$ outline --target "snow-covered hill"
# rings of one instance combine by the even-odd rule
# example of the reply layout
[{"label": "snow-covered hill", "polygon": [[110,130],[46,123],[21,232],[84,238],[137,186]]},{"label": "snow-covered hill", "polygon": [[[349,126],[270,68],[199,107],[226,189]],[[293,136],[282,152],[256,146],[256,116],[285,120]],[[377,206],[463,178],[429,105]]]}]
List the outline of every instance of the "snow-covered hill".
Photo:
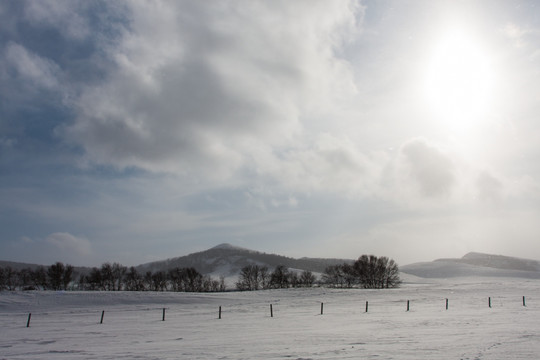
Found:
[{"label": "snow-covered hill", "polygon": [[34,270],[38,268],[43,265],[41,265],[28,263],[5,261],[0,260],[0,267],[4,268],[9,267],[15,270],[27,269],[31,269]]},{"label": "snow-covered hill", "polygon": [[341,264],[344,262],[353,260],[335,259],[311,258],[305,258],[297,259],[274,254],[269,254],[235,246],[224,243],[207,250],[179,257],[171,258],[166,260],[153,262],[140,265],[136,268],[141,272],[150,271],[166,271],[172,268],[179,267],[193,267],[202,274],[207,274],[213,276],[222,276],[229,277],[238,275],[243,267],[250,264],[255,264],[269,267],[267,268],[272,269],[279,265],[283,265],[289,269],[306,270],[318,273],[323,272],[326,267],[330,265]]},{"label": "snow-covered hill", "polygon": [[401,272],[425,278],[444,278],[474,276],[493,277],[514,277],[540,279],[540,262],[535,260],[525,259],[498,255],[494,255],[478,253],[469,253],[458,259],[440,259],[430,262],[424,262],[407,265],[400,268]]},{"label": "snow-covered hill", "polygon": [[[265,266],[272,270],[278,265],[282,265],[294,271],[308,270],[320,274],[330,265],[342,264],[346,262],[354,262],[350,259],[304,258],[297,259],[275,254],[269,254],[224,243],[207,250],[169,259],[147,263],[136,266],[137,270],[142,273],[146,272],[167,271],[173,268],[193,267],[202,274],[218,278],[222,276],[226,278],[228,284],[234,284],[242,268],[250,263]],[[476,276],[489,277],[514,277],[536,279],[540,279],[540,261],[499,255],[495,255],[472,252],[460,258],[447,258],[439,259],[429,262],[423,262],[400,266],[401,276],[405,281],[409,276],[424,278],[447,278]],[[0,261],[0,267],[9,266],[14,269],[19,270],[25,268],[34,269],[41,265]],[[75,266],[75,272],[76,276],[89,273],[91,269]]]}]

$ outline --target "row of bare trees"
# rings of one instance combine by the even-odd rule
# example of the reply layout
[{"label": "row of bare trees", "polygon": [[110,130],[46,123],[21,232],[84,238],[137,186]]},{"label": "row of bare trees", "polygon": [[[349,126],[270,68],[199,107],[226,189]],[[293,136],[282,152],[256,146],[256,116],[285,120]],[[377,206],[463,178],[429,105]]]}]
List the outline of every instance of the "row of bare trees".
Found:
[{"label": "row of bare trees", "polygon": [[201,274],[195,268],[175,268],[168,271],[147,271],[140,274],[134,266],[129,268],[117,263],[104,263],[100,268],[94,267],[86,274],[76,274],[74,266],[58,262],[48,267],[41,266],[34,269],[28,268],[17,270],[9,266],[0,267],[0,290],[67,290],[124,291],[171,291],[194,292],[214,292],[226,290],[224,278],[217,280]]},{"label": "row of bare trees", "polygon": [[363,255],[352,264],[345,263],[341,265],[336,265],[327,267],[322,277],[322,282],[328,286],[349,288],[358,287],[372,289],[393,288],[398,287],[401,283],[399,275],[399,269],[397,263],[393,260],[386,257],[379,257],[372,255]]},{"label": "row of bare trees", "polygon": [[30,268],[26,268],[19,270],[14,269],[10,266],[0,267],[0,290],[43,290],[67,290],[73,282],[74,268],[72,265],[64,265],[60,261],[48,267],[41,266],[34,269]]},{"label": "row of bare trees", "polygon": [[275,268],[273,272],[269,271],[268,267],[251,264],[242,268],[240,273],[238,282],[236,284],[236,288],[241,291],[266,289],[275,288],[304,287],[310,287],[315,283],[316,278],[311,271],[304,271],[301,273],[292,272],[284,266],[280,265]]},{"label": "row of bare trees", "polygon": [[398,266],[395,261],[386,257],[379,257],[372,255],[363,255],[354,262],[328,266],[325,270],[319,282],[311,271],[304,271],[300,273],[292,272],[281,265],[276,267],[273,272],[269,271],[268,267],[251,264],[242,268],[236,287],[239,290],[254,290],[276,288],[303,287],[310,287],[317,283],[328,286],[334,287],[351,288],[356,287],[373,289],[374,288],[391,288],[398,287],[401,283]]},{"label": "row of bare trees", "polygon": [[78,283],[79,289],[84,290],[123,291],[166,291],[189,292],[217,292],[226,290],[225,282],[223,276],[218,280],[214,279],[207,275],[203,275],[193,268],[174,268],[167,271],[148,271],[141,273],[134,267],[127,268],[127,267],[117,263],[105,263],[99,268],[93,268],[88,275],[81,276]]},{"label": "row of bare trees", "polygon": [[[30,269],[15,270],[8,266],[0,269],[0,290],[84,290],[107,291],[169,291],[192,292],[214,292],[226,290],[224,278],[217,280],[201,274],[195,268],[174,268],[167,271],[148,271],[141,273],[134,267],[128,268],[118,263],[105,263],[99,268],[95,267],[85,274],[78,274],[78,280],[73,279],[77,276],[72,265],[58,262],[50,266]],[[334,287],[389,288],[398,287],[400,283],[398,264],[386,257],[377,257],[373,255],[363,255],[353,263],[346,263],[327,267],[320,280],[321,284]],[[271,272],[268,267],[251,264],[241,269],[236,288],[243,291],[275,288],[312,287],[318,280],[311,271],[295,272],[280,264]]]}]

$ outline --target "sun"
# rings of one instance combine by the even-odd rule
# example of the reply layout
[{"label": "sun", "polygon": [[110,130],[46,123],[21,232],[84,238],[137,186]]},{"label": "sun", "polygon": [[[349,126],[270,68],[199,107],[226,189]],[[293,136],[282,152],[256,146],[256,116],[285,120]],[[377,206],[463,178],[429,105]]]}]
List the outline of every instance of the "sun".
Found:
[{"label": "sun", "polygon": [[424,70],[425,82],[424,90],[428,105],[436,119],[440,121],[449,130],[455,132],[462,132],[467,131],[484,121],[488,112],[492,98],[494,83],[494,77],[489,54],[471,34],[462,29],[450,29],[437,39],[430,55],[427,65]]}]

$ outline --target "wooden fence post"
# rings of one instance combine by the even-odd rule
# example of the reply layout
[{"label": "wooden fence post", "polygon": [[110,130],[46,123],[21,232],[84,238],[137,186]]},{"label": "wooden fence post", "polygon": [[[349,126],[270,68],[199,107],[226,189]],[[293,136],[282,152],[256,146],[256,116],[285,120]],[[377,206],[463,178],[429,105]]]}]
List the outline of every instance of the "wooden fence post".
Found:
[{"label": "wooden fence post", "polygon": [[104,323],[103,322],[104,316],[105,311],[103,309],[101,316],[100,324]]},{"label": "wooden fence post", "polygon": [[29,313],[27,321],[27,323],[26,327],[28,328],[30,326],[31,314],[32,313]]},{"label": "wooden fence post", "polygon": [[222,310],[221,306],[219,306],[219,310],[218,319],[221,319],[222,318],[221,313],[222,315]]},{"label": "wooden fence post", "polygon": [[366,301],[365,310],[366,314],[368,311],[368,301]]},{"label": "wooden fence post", "polygon": [[448,310],[449,306],[449,301],[447,297],[446,299],[446,310]]},{"label": "wooden fence post", "polygon": [[525,297],[524,295],[522,299],[523,306],[526,306],[526,302]]},{"label": "wooden fence post", "polygon": [[493,307],[491,305],[491,297],[488,297],[488,304],[489,308]]},{"label": "wooden fence post", "polygon": [[165,321],[165,313],[166,309],[164,308],[163,307],[162,320],[163,321]]},{"label": "wooden fence post", "polygon": [[270,305],[270,314],[272,318],[273,316],[273,308],[271,303]]},{"label": "wooden fence post", "polygon": [[408,312],[410,308],[409,305],[410,301],[409,303],[409,300],[407,300],[407,310],[406,311]]}]

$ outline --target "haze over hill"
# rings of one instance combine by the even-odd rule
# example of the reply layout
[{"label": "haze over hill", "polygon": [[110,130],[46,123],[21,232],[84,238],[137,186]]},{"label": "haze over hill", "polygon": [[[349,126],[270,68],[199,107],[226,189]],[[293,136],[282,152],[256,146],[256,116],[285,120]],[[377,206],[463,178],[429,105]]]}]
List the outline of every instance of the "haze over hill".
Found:
[{"label": "haze over hill", "polygon": [[[192,267],[202,274],[214,277],[226,277],[230,283],[234,282],[243,267],[250,264],[266,266],[271,270],[280,264],[294,271],[308,270],[315,273],[323,273],[327,266],[353,262],[357,256],[352,259],[312,258],[303,257],[298,259],[275,254],[269,254],[224,243],[206,250],[168,259],[141,264],[135,267],[140,273],[162,271],[166,272],[170,269]],[[540,261],[499,255],[471,252],[460,258],[443,258],[428,262],[421,262],[407,265],[399,266],[401,273],[423,278],[446,278],[479,276],[486,277],[512,277],[540,279]],[[20,270],[26,268],[35,269],[42,265],[4,261],[0,261],[0,267],[10,267],[16,270]],[[77,266],[74,263],[76,275],[89,273],[91,268]]]},{"label": "haze over hill", "polygon": [[455,259],[451,258],[438,259],[431,262],[424,262],[407,265],[400,268],[401,272],[425,278],[444,278],[474,276],[507,277],[536,278],[540,278],[540,261],[499,255],[494,255],[471,252],[460,258]]},{"label": "haze over hill", "polygon": [[272,269],[279,265],[283,265],[289,269],[308,270],[313,272],[322,273],[327,266],[352,261],[348,259],[306,258],[297,259],[280,255],[264,253],[224,243],[204,251],[194,253],[184,256],[142,264],[136,267],[138,271],[142,272],[149,271],[166,271],[172,268],[194,267],[198,271],[204,274],[229,277],[238,275],[241,269],[245,266],[251,264],[255,264],[268,267]]}]

